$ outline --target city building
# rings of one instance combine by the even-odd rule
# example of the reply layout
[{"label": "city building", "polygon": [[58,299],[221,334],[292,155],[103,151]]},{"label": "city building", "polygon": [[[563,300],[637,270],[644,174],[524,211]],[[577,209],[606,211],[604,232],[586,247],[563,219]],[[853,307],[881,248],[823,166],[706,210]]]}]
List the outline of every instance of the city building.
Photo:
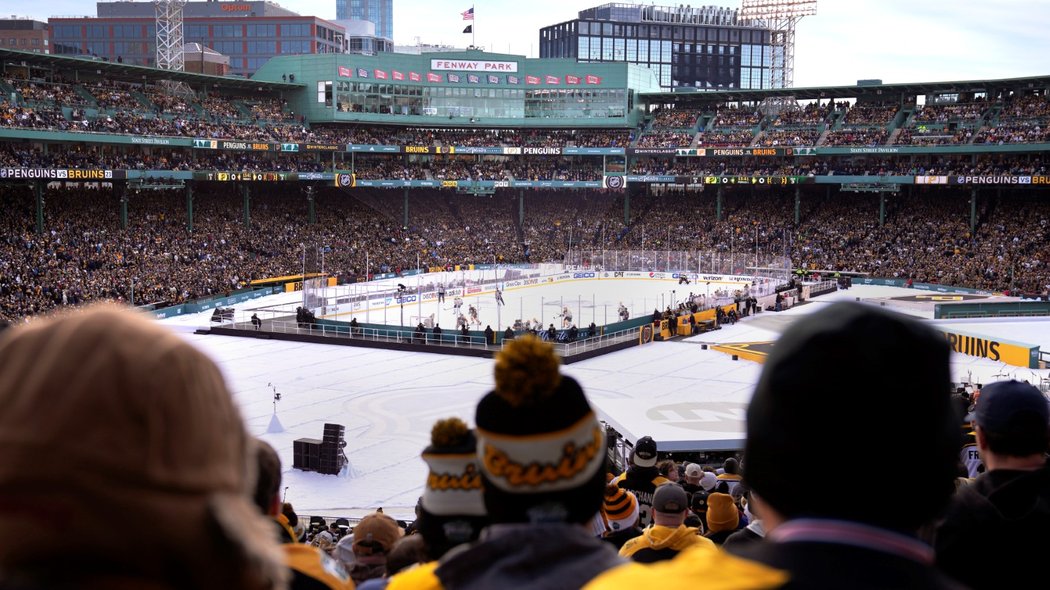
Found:
[{"label": "city building", "polygon": [[358,20],[342,20],[338,19],[333,22],[342,27],[345,32],[343,53],[366,55],[374,55],[381,52],[389,52],[394,50],[394,45],[391,39],[376,36],[376,24],[370,21]]},{"label": "city building", "polygon": [[[183,32],[185,43],[200,43],[230,58],[230,74],[249,76],[268,60],[277,55],[325,53],[341,53],[345,44],[345,30],[335,23],[312,16],[302,16],[273,2],[256,0],[241,2],[187,2],[184,9]],[[88,55],[129,64],[154,66],[156,58],[155,8],[152,2],[97,2],[97,17],[55,17],[48,20],[52,53],[63,55]]]},{"label": "city building", "polygon": [[479,125],[496,127],[635,128],[639,121],[639,93],[660,91],[651,70],[628,63],[582,63],[566,59],[533,59],[522,56],[470,50],[457,52],[412,54],[278,56],[266,64],[253,76],[252,81],[280,82],[294,78],[312,91],[289,97],[290,108],[313,122],[357,122],[456,127]]},{"label": "city building", "polygon": [[783,63],[783,47],[771,44],[771,31],[761,23],[741,18],[737,9],[710,6],[694,7],[685,6],[671,7],[611,3],[580,11],[577,19],[541,28],[539,41],[541,58],[571,58],[583,62],[624,62],[643,65],[653,70],[662,88],[692,87],[701,90],[758,89],[774,87],[773,66],[776,57]]},{"label": "city building", "polygon": [[336,0],[336,11],[338,20],[359,20],[370,21],[376,25],[377,36],[387,39],[393,39],[393,0]]},{"label": "city building", "polygon": [[221,76],[229,75],[230,67],[230,58],[219,53],[199,43],[190,42],[184,44],[184,72]]},{"label": "city building", "polygon": [[43,22],[25,18],[12,18],[0,19],[0,48],[43,53],[49,53],[48,24]]}]

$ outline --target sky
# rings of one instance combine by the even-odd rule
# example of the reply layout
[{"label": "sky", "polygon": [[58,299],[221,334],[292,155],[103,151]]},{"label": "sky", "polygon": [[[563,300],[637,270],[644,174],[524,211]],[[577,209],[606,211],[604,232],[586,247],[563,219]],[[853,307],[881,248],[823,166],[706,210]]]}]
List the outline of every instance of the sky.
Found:
[{"label": "sky", "polygon": [[[974,0],[819,0],[816,15],[802,18],[796,30],[795,87],[854,85],[858,79],[880,79],[887,83],[1004,78],[1050,74],[1050,0],[1001,0],[978,2]],[[467,46],[472,36],[460,33],[466,24],[460,14],[474,5],[477,44],[492,52],[538,56],[539,28],[575,18],[579,10],[603,4],[605,0],[531,0],[527,2],[501,0],[394,0],[394,35],[396,44],[428,43]],[[52,15],[95,15],[95,4],[87,0],[59,0],[30,4],[15,0],[0,0],[0,15],[14,14],[45,20]],[[335,0],[283,0],[277,3],[301,14],[335,18]],[[707,0],[710,5],[739,7],[741,0]],[[679,5],[680,1],[663,0],[656,4]]]}]

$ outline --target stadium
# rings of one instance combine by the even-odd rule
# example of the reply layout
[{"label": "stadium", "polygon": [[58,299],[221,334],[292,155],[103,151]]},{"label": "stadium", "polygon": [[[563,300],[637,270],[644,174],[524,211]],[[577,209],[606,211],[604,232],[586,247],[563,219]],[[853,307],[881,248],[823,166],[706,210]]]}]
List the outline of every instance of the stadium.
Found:
[{"label": "stadium", "polygon": [[[635,64],[465,51],[419,55],[278,55],[244,79],[0,48],[0,320],[15,326],[56,310],[114,300],[146,311],[218,362],[253,433],[274,445],[285,465],[285,494],[303,514],[358,519],[380,507],[398,519],[410,520],[427,470],[419,456],[434,420],[457,415],[470,423],[477,401],[491,389],[492,357],[510,340],[530,331],[553,343],[568,373],[582,384],[610,436],[609,455],[622,467],[640,437],[652,436],[668,456],[716,466],[743,449],[745,410],[768,348],[791,322],[838,300],[861,301],[920,317],[945,334],[952,346],[952,379],[961,390],[1009,377],[1050,389],[1050,76],[841,86],[669,90],[653,72]],[[311,462],[297,444],[320,436],[330,422],[346,428],[342,447],[325,468],[290,469]]]}]

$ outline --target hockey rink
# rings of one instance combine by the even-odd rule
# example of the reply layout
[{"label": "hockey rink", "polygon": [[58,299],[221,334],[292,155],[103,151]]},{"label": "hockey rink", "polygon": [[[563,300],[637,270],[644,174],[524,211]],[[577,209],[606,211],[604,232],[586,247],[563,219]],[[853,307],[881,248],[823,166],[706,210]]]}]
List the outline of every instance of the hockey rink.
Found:
[{"label": "hockey rink", "polygon": [[[283,460],[286,497],[300,513],[359,517],[380,507],[396,517],[410,519],[427,473],[419,454],[428,443],[430,427],[437,419],[456,415],[473,425],[475,403],[493,387],[491,359],[196,334],[192,330],[208,324],[209,312],[163,320],[216,361],[223,370],[251,433],[270,442]],[[914,291],[889,287],[856,287],[826,295],[781,313],[762,313],[717,331],[670,342],[656,342],[576,363],[562,369],[580,382],[598,414],[631,441],[645,435],[653,436],[663,449],[686,448],[694,440],[721,441],[728,449],[744,439],[744,413],[762,366],[747,360],[732,361],[728,354],[701,348],[701,344],[773,341],[796,318],[818,311],[833,301],[859,299],[878,305],[896,296]],[[331,476],[292,470],[292,442],[299,438],[320,438],[325,422],[344,424],[350,468],[343,476]],[[951,322],[956,327],[997,338],[1028,342],[1050,349],[1050,318],[1028,320]],[[1050,371],[1026,369],[952,353],[952,380],[982,382],[1010,378],[1034,381],[1050,376]],[[673,284],[660,284],[660,289],[627,291],[622,284],[601,293],[593,288],[595,303],[623,298],[650,301],[675,288]],[[246,318],[256,309],[295,304],[297,293],[285,293],[239,304],[237,314]],[[909,308],[903,311],[927,318],[933,315]],[[478,301],[484,311],[493,312],[496,306]],[[551,321],[553,306],[542,319]],[[582,320],[590,322],[585,305]]]}]

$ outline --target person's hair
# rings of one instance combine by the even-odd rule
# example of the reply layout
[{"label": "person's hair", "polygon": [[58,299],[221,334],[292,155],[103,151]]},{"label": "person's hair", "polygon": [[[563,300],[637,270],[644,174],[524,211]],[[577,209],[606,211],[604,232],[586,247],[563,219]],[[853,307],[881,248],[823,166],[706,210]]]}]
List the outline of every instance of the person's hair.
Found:
[{"label": "person's hair", "polygon": [[670,472],[673,470],[677,470],[677,467],[674,461],[670,459],[666,459],[658,463],[657,467],[660,474],[665,477],[669,476]]},{"label": "person's hair", "polygon": [[982,429],[982,433],[989,450],[996,454],[1017,457],[1026,457],[1034,454],[1045,453],[1050,449],[1050,428],[1045,427],[1041,429],[1037,427],[1018,428],[1008,433],[999,433]]},{"label": "person's hair", "polygon": [[389,552],[386,565],[387,575],[391,576],[411,566],[429,561],[425,546],[424,540],[421,535],[410,535],[401,538],[396,541]]},{"label": "person's hair", "polygon": [[275,450],[266,442],[257,439],[253,442],[258,469],[256,484],[252,496],[254,503],[263,513],[268,515],[273,499],[277,495],[281,482],[281,462]]},{"label": "person's hair", "polygon": [[283,515],[288,519],[289,526],[294,527],[298,525],[299,519],[291,503],[287,502],[282,502],[281,510]]}]

